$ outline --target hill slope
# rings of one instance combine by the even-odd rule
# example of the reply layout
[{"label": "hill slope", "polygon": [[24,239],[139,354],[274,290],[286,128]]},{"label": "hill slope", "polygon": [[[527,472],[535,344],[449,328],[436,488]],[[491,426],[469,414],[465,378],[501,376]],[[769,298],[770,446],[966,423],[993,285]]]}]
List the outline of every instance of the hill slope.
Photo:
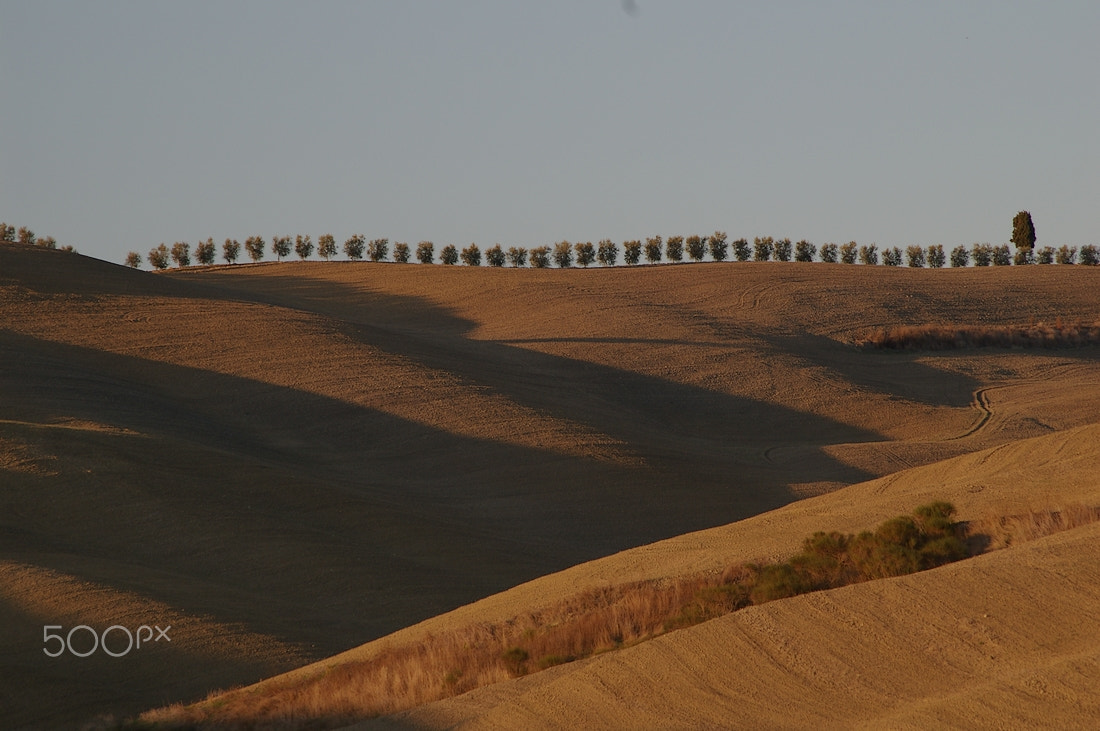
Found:
[{"label": "hill slope", "polygon": [[[904,467],[1089,422],[1098,408],[1096,349],[1034,353],[1001,351],[939,355],[859,353],[842,342],[859,328],[895,321],[1010,321],[1098,311],[1097,271],[1081,268],[939,272],[787,265],[690,265],[601,271],[501,270],[323,262],[214,268],[152,275],[57,251],[0,245],[0,561],[0,651],[10,660],[2,680],[4,725],[35,725],[107,711],[125,713],[255,679],[334,653],[543,574],[631,547],[735,520]],[[172,623],[174,644],[120,662],[101,657],[50,659],[41,654],[43,624]]]}]

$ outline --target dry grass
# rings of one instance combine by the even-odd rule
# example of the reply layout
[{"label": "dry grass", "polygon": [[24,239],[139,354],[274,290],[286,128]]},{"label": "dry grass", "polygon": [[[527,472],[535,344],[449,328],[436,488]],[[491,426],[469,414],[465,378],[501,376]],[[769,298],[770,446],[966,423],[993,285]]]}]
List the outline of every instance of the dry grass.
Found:
[{"label": "dry grass", "polygon": [[1025,325],[984,325],[964,326],[940,325],[901,326],[876,329],[859,336],[855,341],[857,346],[868,348],[906,350],[940,350],[983,347],[1061,348],[1100,344],[1100,320],[1088,325],[1081,322],[1066,323],[1059,317],[1053,324],[1039,322]]},{"label": "dry grass", "polygon": [[1007,516],[992,516],[969,523],[968,530],[969,535],[985,537],[989,542],[986,550],[996,550],[1020,543],[1035,540],[1056,533],[1100,521],[1100,508],[1074,503],[1057,510],[1043,510],[1031,509],[1026,512]]},{"label": "dry grass", "polygon": [[[440,636],[429,636],[422,643],[387,648],[368,661],[347,662],[305,679],[212,695],[207,701],[190,706],[177,705],[144,713],[138,723],[170,728],[258,729],[303,728],[335,728],[367,718],[401,711],[497,682],[630,645],[770,599],[756,596],[773,569],[799,565],[814,556],[805,552],[785,564],[749,564],[734,566],[721,573],[632,583],[587,591],[502,623],[477,624]],[[991,517],[956,525],[975,553],[1003,548],[1100,520],[1100,509],[1076,504],[1057,510],[1033,510],[1017,515]],[[870,579],[872,575],[849,574],[827,582],[831,587]],[[884,523],[875,536],[896,526],[900,518]],[[817,534],[804,545],[808,552],[814,540],[840,534]],[[792,592],[803,593],[821,585]]]}]

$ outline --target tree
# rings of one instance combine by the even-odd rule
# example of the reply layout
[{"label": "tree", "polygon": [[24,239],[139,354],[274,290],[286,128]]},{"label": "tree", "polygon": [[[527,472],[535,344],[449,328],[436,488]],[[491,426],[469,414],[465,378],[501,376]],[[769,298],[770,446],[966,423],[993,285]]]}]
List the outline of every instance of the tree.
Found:
[{"label": "tree", "polygon": [[882,253],[883,266],[899,267],[902,263],[902,252],[900,248],[895,246],[895,247],[884,249]]},{"label": "tree", "polygon": [[755,237],[754,242],[754,260],[758,262],[764,262],[770,259],[774,250],[774,241],[772,237]]},{"label": "tree", "polygon": [[748,261],[751,257],[752,251],[746,239],[745,238],[741,238],[733,242],[733,249],[735,257],[737,261],[744,262]]},{"label": "tree", "polygon": [[148,261],[153,268],[159,270],[163,270],[168,268],[170,260],[170,252],[167,246],[163,242],[152,250],[148,253]]},{"label": "tree", "polygon": [[498,243],[485,252],[486,261],[489,266],[496,267],[503,267],[506,260],[506,256],[502,248]]},{"label": "tree", "polygon": [[1094,266],[1100,265],[1100,249],[1095,245],[1085,245],[1080,248],[1080,261],[1081,265]]},{"label": "tree", "polygon": [[658,235],[654,237],[647,237],[645,247],[645,256],[647,261],[651,263],[661,262],[662,256],[662,237]]},{"label": "tree", "polygon": [[263,259],[266,245],[264,239],[259,236],[253,236],[247,238],[245,242],[245,248],[253,262],[257,262]]},{"label": "tree", "polygon": [[36,237],[33,231],[27,227],[20,227],[17,231],[17,242],[21,244],[34,245],[36,240]]},{"label": "tree", "polygon": [[806,240],[800,240],[795,245],[795,260],[799,262],[812,262],[816,254],[816,246]]},{"label": "tree", "polygon": [[231,264],[236,262],[239,256],[240,250],[240,243],[234,239],[227,238],[223,244],[222,250],[223,254],[223,258],[226,262]]},{"label": "tree", "polygon": [[[50,249],[56,249],[58,248],[56,239],[51,236],[46,236],[37,239],[35,243],[40,247]],[[73,247],[63,247],[63,250],[71,251]]]},{"label": "tree", "polygon": [[344,244],[344,251],[347,257],[352,260],[361,260],[366,247],[366,240],[364,235],[360,234],[355,234],[347,239]]},{"label": "tree", "polygon": [[994,266],[1009,266],[1012,262],[1012,257],[1008,244],[1003,244],[992,248],[992,262]]},{"label": "tree", "polygon": [[837,263],[838,259],[838,246],[834,243],[826,243],[821,246],[820,253],[820,258],[823,263]]},{"label": "tree", "polygon": [[0,243],[16,243],[16,229],[14,226],[4,223],[0,223]]},{"label": "tree", "polygon": [[605,266],[614,266],[617,262],[619,250],[617,245],[609,239],[603,239],[598,242],[597,258],[600,263]]},{"label": "tree", "polygon": [[277,255],[277,261],[281,261],[282,258],[290,255],[292,248],[291,240],[290,236],[275,236],[272,240],[272,251]]},{"label": "tree", "polygon": [[461,251],[461,259],[463,263],[469,266],[480,266],[482,257],[482,253],[476,243],[472,243]]},{"label": "tree", "polygon": [[1053,264],[1055,259],[1056,252],[1054,248],[1049,246],[1046,246],[1038,250],[1036,259],[1038,264]]},{"label": "tree", "polygon": [[539,269],[548,267],[550,262],[550,248],[546,246],[543,246],[530,249],[530,256],[531,266]]},{"label": "tree", "polygon": [[385,260],[389,252],[389,240],[386,238],[378,238],[370,241],[368,248],[368,254],[371,261],[378,262]]},{"label": "tree", "polygon": [[704,237],[696,235],[692,235],[687,237],[685,242],[687,254],[693,261],[698,262],[705,258],[707,250],[706,241]]},{"label": "tree", "polygon": [[442,248],[440,258],[441,263],[445,265],[456,265],[459,259],[459,252],[455,246],[448,244]]},{"label": "tree", "polygon": [[1033,249],[1036,241],[1036,233],[1033,221],[1030,213],[1026,211],[1019,211],[1013,219],[1013,230],[1011,242],[1017,250],[1021,250],[1025,249],[1029,251]]},{"label": "tree", "polygon": [[1077,251],[1076,247],[1069,247],[1066,245],[1061,246],[1056,253],[1056,264],[1071,265],[1076,263],[1077,255]]},{"label": "tree", "polygon": [[870,245],[864,245],[859,248],[859,259],[861,264],[871,266],[879,264],[879,256],[877,247],[874,243]]},{"label": "tree", "polygon": [[569,241],[561,241],[555,245],[553,252],[553,259],[556,265],[560,268],[567,268],[573,265],[573,248]]},{"label": "tree", "polygon": [[335,237],[331,234],[323,234],[318,237],[318,255],[322,258],[327,261],[333,256],[337,255],[337,247]]},{"label": "tree", "polygon": [[302,260],[309,258],[312,254],[314,249],[313,243],[309,235],[297,235],[295,243],[295,251]]},{"label": "tree", "polygon": [[393,257],[395,262],[400,263],[408,263],[410,256],[410,250],[409,245],[405,242],[395,242],[394,247],[394,252]]},{"label": "tree", "polygon": [[667,241],[666,250],[666,254],[669,261],[682,261],[683,257],[683,253],[684,237],[680,236],[670,236]]},{"label": "tree", "polygon": [[708,238],[708,245],[711,256],[714,261],[719,262],[724,261],[727,257],[728,248],[727,241],[727,234],[721,231],[717,231]]},{"label": "tree", "polygon": [[595,248],[591,242],[577,242],[574,246],[577,264],[586,268],[595,261],[596,255]]},{"label": "tree", "polygon": [[931,268],[942,268],[946,262],[946,258],[943,246],[939,244],[928,246],[927,256],[928,266]]},{"label": "tree", "polygon": [[178,267],[184,267],[189,266],[191,262],[190,255],[190,247],[188,243],[184,242],[175,242],[172,247],[170,253],[172,260],[176,263]]},{"label": "tree", "polygon": [[775,242],[774,256],[777,261],[789,262],[792,257],[792,242],[788,237]]},{"label": "tree", "polygon": [[630,266],[638,264],[641,258],[642,248],[642,244],[640,240],[629,240],[624,242],[624,262]]},{"label": "tree", "polygon": [[141,267],[142,263],[142,257],[136,252],[132,251],[128,253],[124,263],[129,267],[137,269]]},{"label": "tree", "polygon": [[965,246],[959,245],[952,249],[950,257],[951,266],[955,268],[959,268],[968,266],[970,257],[970,253]]},{"label": "tree", "polygon": [[526,248],[512,246],[507,251],[507,255],[508,261],[512,267],[522,267],[526,266],[528,253]]},{"label": "tree", "polygon": [[211,237],[206,240],[198,242],[195,249],[195,258],[200,265],[210,265],[214,264],[216,256],[216,249],[214,241]]},{"label": "tree", "polygon": [[1017,248],[1014,258],[1014,263],[1017,265],[1027,265],[1035,263],[1035,258],[1034,249],[1026,248]]},{"label": "tree", "polygon": [[858,245],[854,240],[839,246],[840,259],[843,264],[855,264],[857,260],[858,250]]},{"label": "tree", "polygon": [[992,254],[993,248],[990,244],[980,243],[976,243],[972,245],[971,254],[974,262],[974,266],[979,267],[985,267],[990,266],[992,259]]},{"label": "tree", "polygon": [[416,255],[419,262],[423,264],[431,264],[434,260],[434,244],[429,241],[420,241],[417,246]]}]

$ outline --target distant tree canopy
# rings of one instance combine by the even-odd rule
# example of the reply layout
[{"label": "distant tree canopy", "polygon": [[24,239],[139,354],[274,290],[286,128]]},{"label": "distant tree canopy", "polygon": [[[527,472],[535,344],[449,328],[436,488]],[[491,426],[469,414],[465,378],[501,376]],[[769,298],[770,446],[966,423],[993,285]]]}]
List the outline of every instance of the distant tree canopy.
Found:
[{"label": "distant tree canopy", "polygon": [[727,233],[720,231],[715,231],[708,239],[708,246],[712,259],[717,262],[724,261],[727,257],[728,252]]},{"label": "distant tree canopy", "polygon": [[298,235],[296,238],[295,247],[295,251],[298,255],[300,259],[307,259],[312,255],[314,248],[310,235]]},{"label": "distant tree canopy", "polygon": [[323,234],[318,237],[318,255],[326,261],[337,254],[337,247],[335,239],[332,234]]},{"label": "distant tree canopy", "polygon": [[628,265],[637,265],[640,261],[642,249],[642,244],[640,240],[629,240],[624,242],[624,262]]},{"label": "distant tree canopy", "polygon": [[682,261],[684,249],[684,236],[671,236],[667,238],[666,250],[666,254],[669,261]]},{"label": "distant tree canopy", "polygon": [[348,238],[344,244],[344,251],[348,258],[354,260],[361,260],[366,246],[366,240],[364,235],[357,234]]},{"label": "distant tree canopy", "polygon": [[263,259],[265,251],[265,240],[260,236],[249,236],[245,242],[245,248],[253,262],[257,262]]},{"label": "distant tree canopy", "polygon": [[1013,219],[1013,229],[1011,241],[1017,250],[1025,249],[1030,251],[1034,247],[1036,240],[1036,232],[1031,214],[1027,211],[1019,211]]},{"label": "distant tree canopy", "polygon": [[400,263],[407,263],[410,258],[410,250],[409,245],[405,242],[396,242],[394,245],[394,252],[393,257],[395,262]]},{"label": "distant tree canopy", "polygon": [[209,238],[205,241],[201,241],[196,245],[195,252],[196,261],[201,265],[211,265],[215,262],[216,254],[216,248],[213,238]]},{"label": "distant tree canopy", "polygon": [[545,246],[533,248],[529,251],[531,266],[535,268],[545,268],[549,266],[550,260],[550,248]]},{"label": "distant tree canopy", "polygon": [[507,251],[507,255],[508,261],[512,267],[522,267],[526,266],[528,255],[527,249],[523,247],[516,247],[512,246]]},{"label": "distant tree canopy", "polygon": [[685,241],[687,253],[691,260],[697,262],[702,261],[706,255],[707,250],[706,241],[704,237],[697,235],[692,235],[687,237]]},{"label": "distant tree canopy", "polygon": [[576,242],[574,247],[577,264],[585,268],[592,264],[596,258],[596,252],[592,242]]},{"label": "distant tree canopy", "polygon": [[282,258],[290,255],[292,249],[291,236],[275,236],[272,240],[272,251],[277,257],[277,261],[281,261]]},{"label": "distant tree canopy", "polygon": [[482,257],[482,253],[477,245],[473,243],[461,251],[461,259],[463,263],[469,266],[480,266]]},{"label": "distant tree canopy", "polygon": [[663,242],[661,236],[646,238],[645,251],[645,255],[648,262],[653,263],[662,261],[662,246]]},{"label": "distant tree canopy", "polygon": [[190,266],[191,261],[189,244],[185,242],[175,242],[172,247],[170,253],[172,260],[176,262],[177,266],[182,267]]},{"label": "distant tree canopy", "polygon": [[459,254],[457,248],[452,245],[445,245],[441,251],[440,258],[441,263],[445,265],[456,265],[459,259]]},{"label": "distant tree canopy", "polygon": [[384,261],[388,255],[389,251],[389,241],[386,237],[370,240],[368,248],[368,255],[371,261],[376,262]]},{"label": "distant tree canopy", "polygon": [[136,252],[132,251],[127,254],[127,256],[124,263],[128,266],[136,269],[141,267],[142,263],[141,255]]},{"label": "distant tree canopy", "polygon": [[170,252],[167,246],[162,243],[148,252],[148,261],[153,268],[159,270],[167,269],[170,261]]},{"label": "distant tree canopy", "polygon": [[434,260],[434,244],[429,241],[421,241],[417,246],[416,254],[418,261],[424,264],[431,264]]},{"label": "distant tree canopy", "polygon": [[234,239],[227,238],[224,242],[222,250],[223,254],[223,258],[226,262],[231,264],[237,261],[240,251],[240,243]]},{"label": "distant tree canopy", "polygon": [[618,257],[619,250],[617,245],[609,239],[603,239],[598,242],[597,258],[602,265],[607,266],[612,266],[616,264]]},{"label": "distant tree canopy", "polygon": [[555,263],[559,268],[567,268],[573,265],[573,248],[569,241],[562,241],[554,246],[552,257]]},{"label": "distant tree canopy", "polygon": [[494,267],[503,267],[505,263],[506,259],[505,253],[500,245],[497,244],[485,251],[485,257],[487,265]]},{"label": "distant tree canopy", "polygon": [[776,241],[774,250],[775,258],[778,261],[789,262],[792,257],[792,243],[789,238],[785,238]]}]

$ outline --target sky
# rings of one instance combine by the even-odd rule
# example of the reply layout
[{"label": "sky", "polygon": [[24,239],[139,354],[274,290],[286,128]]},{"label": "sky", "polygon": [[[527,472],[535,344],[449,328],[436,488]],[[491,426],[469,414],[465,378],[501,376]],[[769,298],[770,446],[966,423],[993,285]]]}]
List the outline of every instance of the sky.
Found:
[{"label": "sky", "polygon": [[396,241],[515,246],[727,232],[731,238],[763,236],[894,246],[1008,242],[1017,210],[1032,212],[1040,245],[1100,243],[1100,2],[896,1],[513,0],[312,2],[0,0],[0,219],[114,263],[164,242],[331,233],[341,242],[353,234]]}]

